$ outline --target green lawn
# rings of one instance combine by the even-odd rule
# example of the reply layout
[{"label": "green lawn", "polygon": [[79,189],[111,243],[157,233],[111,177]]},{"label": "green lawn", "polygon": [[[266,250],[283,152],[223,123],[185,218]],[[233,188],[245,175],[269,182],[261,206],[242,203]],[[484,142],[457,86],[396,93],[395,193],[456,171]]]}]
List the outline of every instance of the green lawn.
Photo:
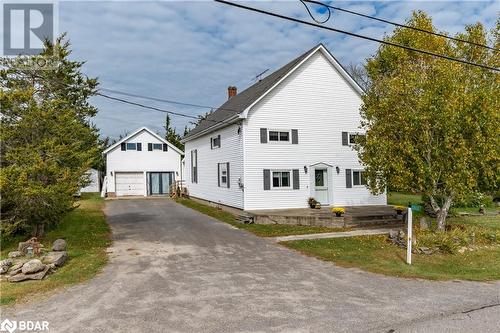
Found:
[{"label": "green lawn", "polygon": [[471,217],[473,216],[467,217],[455,217],[450,219],[450,223],[454,223],[470,225],[482,226],[494,229],[500,230],[500,215],[496,215],[498,216],[487,216],[475,217],[477,216]]},{"label": "green lawn", "polygon": [[410,194],[395,192],[388,192],[387,197],[388,206],[389,205],[395,205],[408,206],[408,203],[411,202],[411,204],[420,204],[422,203],[422,199],[420,194]]},{"label": "green lawn", "polygon": [[221,221],[225,222],[238,228],[246,230],[253,233],[258,236],[265,237],[272,237],[305,234],[331,232],[348,230],[343,228],[316,227],[312,226],[279,225],[244,224],[236,220],[236,217],[232,214],[226,211],[221,210],[214,207],[203,204],[193,200],[183,198],[177,200],[178,203],[212,217]]},{"label": "green lawn", "polygon": [[[96,194],[83,194],[79,202],[80,207],[69,213],[54,230],[47,231],[42,241],[46,248],[50,248],[55,239],[62,238],[67,241],[69,258],[68,262],[54,274],[50,275],[41,281],[26,281],[18,283],[10,283],[3,280],[0,287],[0,304],[5,305],[49,293],[58,288],[65,287],[88,280],[101,270],[108,260],[106,249],[110,244],[110,228],[106,222],[102,209],[105,202]],[[2,244],[1,254],[2,258],[6,256],[8,252],[16,249],[18,242],[10,241]],[[26,239],[30,237],[22,237]]]},{"label": "green lawn", "polygon": [[[305,254],[325,260],[332,261],[341,266],[348,267],[356,267],[367,271],[400,277],[433,279],[438,280],[458,279],[483,281],[500,279],[500,246],[492,247],[459,254],[437,254],[429,255],[413,254],[413,264],[410,266],[405,263],[406,255],[406,250],[388,243],[386,236],[368,236],[362,237],[309,240],[283,242],[282,244]],[[451,223],[469,224],[493,228],[500,228],[500,217],[469,217],[449,219]]]}]

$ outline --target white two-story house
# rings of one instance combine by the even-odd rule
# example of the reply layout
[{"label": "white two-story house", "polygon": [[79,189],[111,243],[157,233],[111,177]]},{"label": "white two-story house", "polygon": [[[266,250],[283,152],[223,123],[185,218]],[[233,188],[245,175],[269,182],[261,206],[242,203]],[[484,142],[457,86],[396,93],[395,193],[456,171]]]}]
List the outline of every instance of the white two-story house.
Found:
[{"label": "white two-story house", "polygon": [[181,169],[181,160],[183,152],[176,147],[171,143],[161,137],[146,127],[142,127],[112,145],[103,152],[106,158],[106,174],[103,185],[103,194],[106,193],[109,197],[120,196],[138,196],[161,195],[168,195],[170,186],[174,181],[182,178]]},{"label": "white two-story house", "polygon": [[308,198],[313,197],[324,205],[341,206],[364,205],[386,205],[386,195],[372,195],[365,185],[363,170],[353,146],[356,135],[360,134],[360,112],[362,89],[323,45],[319,44],[237,95],[235,87],[229,87],[227,101],[183,138],[185,145],[185,180],[190,195],[196,198],[249,211],[267,209],[306,208]]}]

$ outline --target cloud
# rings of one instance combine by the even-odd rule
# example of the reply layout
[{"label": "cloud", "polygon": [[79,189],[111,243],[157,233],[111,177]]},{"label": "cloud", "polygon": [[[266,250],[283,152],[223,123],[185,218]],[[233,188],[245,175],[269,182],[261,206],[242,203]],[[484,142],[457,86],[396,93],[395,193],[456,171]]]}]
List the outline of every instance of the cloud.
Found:
[{"label": "cloud", "polygon": [[[59,19],[60,31],[67,31],[73,47],[72,59],[86,61],[84,68],[86,75],[98,77],[102,87],[155,97],[206,105],[219,106],[227,97],[227,86],[236,85],[240,91],[253,83],[252,77],[266,69],[275,70],[319,42],[323,42],[344,65],[361,62],[376,51],[377,44],[334,33],[273,18],[212,2],[201,1],[193,2],[76,2],[60,2]],[[425,10],[434,17],[436,26],[441,30],[457,33],[464,25],[480,21],[489,27],[493,27],[499,7],[497,2],[403,1],[369,2],[363,1],[336,1],[333,5],[392,20],[402,22],[416,9]],[[165,114],[94,97],[91,101],[101,110],[94,121],[104,136],[116,137],[141,126],[147,126],[161,133]],[[334,11],[329,24],[334,27],[379,38],[386,32],[392,31],[393,26]],[[257,7],[304,19],[309,19],[304,7],[297,1],[254,1],[246,4]],[[206,110],[125,97],[131,100],[192,115],[203,114]],[[179,131],[189,124],[190,119],[173,116],[173,124]]]}]

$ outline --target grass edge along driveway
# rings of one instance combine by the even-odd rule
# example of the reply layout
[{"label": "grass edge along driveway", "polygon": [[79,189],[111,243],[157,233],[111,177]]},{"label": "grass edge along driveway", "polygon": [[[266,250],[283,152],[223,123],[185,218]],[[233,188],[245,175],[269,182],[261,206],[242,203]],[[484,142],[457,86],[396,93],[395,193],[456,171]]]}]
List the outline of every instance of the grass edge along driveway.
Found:
[{"label": "grass edge along driveway", "polygon": [[[108,261],[106,249],[111,244],[111,232],[103,214],[104,200],[96,193],[83,193],[81,199],[77,202],[80,206],[66,215],[57,227],[46,232],[41,242],[46,249],[50,249],[54,240],[61,238],[67,240],[69,259],[65,265],[41,281],[25,281],[17,283],[9,283],[4,276],[0,286],[0,305],[10,305],[53,293],[56,290],[89,280],[99,272]],[[9,252],[17,249],[17,242],[30,237],[26,236],[9,242],[2,242],[1,257],[5,258]]]},{"label": "grass edge along driveway", "polygon": [[229,212],[189,199],[183,198],[178,198],[176,202],[204,214],[231,225],[239,229],[245,230],[261,237],[272,237],[318,233],[323,233],[350,230],[347,228],[336,228],[312,226],[282,225],[275,224],[273,225],[251,224],[247,224],[237,221],[236,216]]},{"label": "grass edge along driveway", "polygon": [[[283,246],[296,250],[306,255],[327,261],[331,261],[342,267],[353,267],[379,274],[408,278],[421,278],[433,280],[454,280],[489,281],[500,280],[500,246],[490,246],[460,253],[453,254],[435,253],[431,255],[419,254],[412,254],[412,265],[406,265],[406,250],[388,242],[386,236],[359,236],[361,237],[319,239],[315,240],[304,240],[281,242]],[[500,217],[452,218],[448,223],[455,223],[475,225],[480,225],[492,229],[498,229],[500,225]]]}]

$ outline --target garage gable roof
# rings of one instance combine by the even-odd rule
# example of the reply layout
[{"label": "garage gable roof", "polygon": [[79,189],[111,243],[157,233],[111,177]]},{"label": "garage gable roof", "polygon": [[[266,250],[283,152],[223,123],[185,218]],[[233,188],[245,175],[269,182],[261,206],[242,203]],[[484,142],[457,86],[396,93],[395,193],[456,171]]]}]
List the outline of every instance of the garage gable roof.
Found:
[{"label": "garage gable roof", "polygon": [[166,144],[172,149],[181,155],[184,155],[184,153],[174,145],[146,127],[141,127],[132,133],[123,138],[103,151],[103,155],[108,153],[117,147],[123,142],[124,142],[138,134],[143,131],[146,131],[153,136],[162,142]]}]

